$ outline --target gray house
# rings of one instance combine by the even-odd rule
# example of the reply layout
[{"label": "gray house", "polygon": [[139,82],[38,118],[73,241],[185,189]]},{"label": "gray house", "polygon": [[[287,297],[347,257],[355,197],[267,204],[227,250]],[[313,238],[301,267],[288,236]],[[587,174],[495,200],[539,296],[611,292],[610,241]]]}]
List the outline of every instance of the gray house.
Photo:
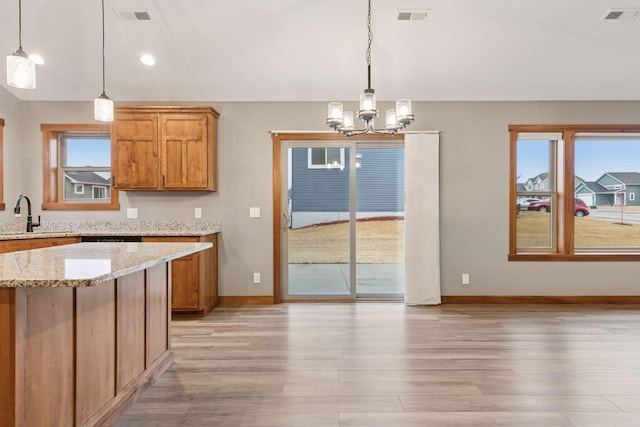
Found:
[{"label": "gray house", "polygon": [[[291,212],[349,212],[349,174],[345,172],[349,159],[349,150],[338,148],[292,148],[291,153],[291,187],[289,192]],[[404,151],[400,149],[357,149],[356,172],[356,203],[358,212],[404,212]]]},{"label": "gray house", "polygon": [[109,199],[111,196],[111,184],[110,180],[100,176],[94,172],[86,171],[66,171],[64,175],[64,199]]},{"label": "gray house", "polygon": [[585,182],[577,187],[575,192],[576,196],[584,200],[586,204],[590,206],[607,205],[620,205],[635,206],[640,205],[640,173],[636,172],[607,172],[594,182]]}]

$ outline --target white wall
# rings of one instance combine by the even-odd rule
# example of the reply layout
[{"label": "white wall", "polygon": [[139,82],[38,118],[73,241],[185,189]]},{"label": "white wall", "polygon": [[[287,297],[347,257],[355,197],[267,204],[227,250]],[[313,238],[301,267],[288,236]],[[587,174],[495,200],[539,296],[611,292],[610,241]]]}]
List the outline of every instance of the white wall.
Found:
[{"label": "white wall", "polygon": [[[638,264],[634,262],[609,263],[563,262],[508,262],[508,123],[636,123],[640,121],[640,102],[414,102],[416,120],[411,130],[441,130],[440,177],[441,193],[440,218],[442,295],[640,295],[640,285],[637,280]],[[273,287],[272,222],[272,158],[270,130],[323,130],[327,103],[228,102],[211,104],[221,113],[219,124],[218,191],[213,193],[186,193],[120,192],[121,211],[115,212],[66,212],[44,211],[42,220],[125,219],[127,207],[138,207],[140,219],[192,219],[194,206],[203,208],[203,218],[222,221],[220,256],[221,279],[220,294],[226,296],[271,295]],[[26,192],[39,207],[42,199],[40,123],[93,123],[91,102],[19,102],[0,87],[0,117],[5,118],[5,200],[10,207],[20,192]],[[249,206],[259,206],[263,210],[261,219],[249,219]],[[461,273],[471,273],[471,286],[462,286],[460,282]],[[251,284],[252,272],[262,272],[262,284]],[[9,208],[0,218],[3,222],[14,221]]]}]

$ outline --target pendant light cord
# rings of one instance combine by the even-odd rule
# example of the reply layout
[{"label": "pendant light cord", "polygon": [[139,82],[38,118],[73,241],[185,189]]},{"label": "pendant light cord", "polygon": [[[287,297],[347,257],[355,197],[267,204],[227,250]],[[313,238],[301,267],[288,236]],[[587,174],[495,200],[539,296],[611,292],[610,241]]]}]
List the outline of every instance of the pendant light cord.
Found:
[{"label": "pendant light cord", "polygon": [[373,35],[371,27],[371,0],[368,0],[368,13],[366,22],[368,31],[368,46],[366,52],[366,58],[368,78],[368,89],[371,89],[371,46],[373,38]]},{"label": "pendant light cord", "polygon": [[21,35],[21,0],[19,0],[19,48],[20,52],[22,50]]},{"label": "pendant light cord", "polygon": [[106,96],[105,89],[105,33],[104,4],[104,0],[102,0],[102,96]]}]

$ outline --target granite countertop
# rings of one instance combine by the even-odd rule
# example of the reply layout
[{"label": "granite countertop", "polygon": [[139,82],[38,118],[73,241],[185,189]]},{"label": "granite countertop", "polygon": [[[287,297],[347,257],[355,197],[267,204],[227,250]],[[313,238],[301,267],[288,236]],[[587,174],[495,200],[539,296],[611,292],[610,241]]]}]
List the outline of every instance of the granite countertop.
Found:
[{"label": "granite countertop", "polygon": [[93,286],[174,259],[210,248],[212,243],[81,243],[0,254],[0,288],[15,287],[82,287]]},{"label": "granite countertop", "polygon": [[41,222],[41,226],[35,228],[33,232],[26,233],[26,222],[21,223],[0,224],[0,240],[11,240],[41,238],[74,237],[85,236],[202,236],[219,233],[221,229],[220,221],[93,221],[77,221]]}]

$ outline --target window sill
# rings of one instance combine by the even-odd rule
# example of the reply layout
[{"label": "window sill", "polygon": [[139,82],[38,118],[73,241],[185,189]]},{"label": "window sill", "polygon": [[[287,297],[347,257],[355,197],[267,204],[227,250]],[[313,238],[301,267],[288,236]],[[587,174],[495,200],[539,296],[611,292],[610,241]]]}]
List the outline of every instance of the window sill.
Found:
[{"label": "window sill", "polygon": [[52,210],[75,211],[79,211],[108,210],[119,210],[120,206],[118,202],[113,203],[42,203],[42,210]]},{"label": "window sill", "polygon": [[590,253],[569,255],[561,254],[538,254],[529,253],[525,254],[509,254],[508,259],[510,261],[562,261],[569,262],[592,261],[620,262],[627,261],[640,261],[640,253],[597,253]]}]

